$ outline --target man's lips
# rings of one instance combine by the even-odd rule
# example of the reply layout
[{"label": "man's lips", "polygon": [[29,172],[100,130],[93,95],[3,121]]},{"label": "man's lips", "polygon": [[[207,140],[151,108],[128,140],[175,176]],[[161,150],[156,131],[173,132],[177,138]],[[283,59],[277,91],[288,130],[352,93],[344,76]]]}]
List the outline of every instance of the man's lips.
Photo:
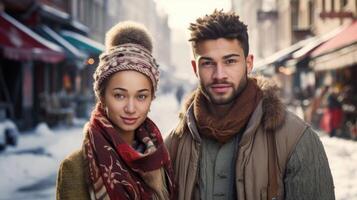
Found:
[{"label": "man's lips", "polygon": [[211,88],[213,91],[213,92],[218,93],[226,93],[231,87],[231,85],[229,84],[213,84],[212,83]]},{"label": "man's lips", "polygon": [[137,118],[125,117],[121,117],[124,123],[124,124],[128,125],[132,125],[135,124],[138,119],[138,116]]}]

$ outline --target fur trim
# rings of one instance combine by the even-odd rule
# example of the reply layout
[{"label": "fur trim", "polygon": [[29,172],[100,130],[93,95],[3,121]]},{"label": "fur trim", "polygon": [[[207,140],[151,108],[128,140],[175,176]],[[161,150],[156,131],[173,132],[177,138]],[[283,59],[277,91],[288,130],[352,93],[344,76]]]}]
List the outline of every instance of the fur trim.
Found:
[{"label": "fur trim", "polygon": [[[262,103],[263,109],[263,128],[268,131],[275,131],[282,127],[285,121],[286,111],[285,106],[280,99],[278,95],[279,88],[277,84],[273,81],[266,78],[262,76],[255,77],[250,77],[257,79],[257,83],[259,87],[263,93]],[[188,95],[185,101],[179,114],[180,121],[175,131],[175,133],[179,135],[187,131],[186,118],[185,116],[189,107],[192,104],[196,91],[194,91]]]},{"label": "fur trim", "polygon": [[257,79],[257,83],[259,87],[263,92],[263,125],[265,130],[270,131],[274,131],[279,129],[284,124],[286,112],[285,106],[280,99],[278,95],[279,89],[279,88],[275,82],[267,79],[267,78],[260,76],[258,77],[254,77]]}]

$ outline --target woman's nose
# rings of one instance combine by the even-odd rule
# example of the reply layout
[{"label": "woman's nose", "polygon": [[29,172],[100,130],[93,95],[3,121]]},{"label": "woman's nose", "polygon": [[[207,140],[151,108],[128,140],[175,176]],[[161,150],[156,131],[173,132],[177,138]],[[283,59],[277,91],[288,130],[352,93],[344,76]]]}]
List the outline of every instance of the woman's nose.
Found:
[{"label": "woman's nose", "polygon": [[135,113],[135,104],[134,100],[130,99],[126,105],[124,109],[125,112],[130,114]]}]

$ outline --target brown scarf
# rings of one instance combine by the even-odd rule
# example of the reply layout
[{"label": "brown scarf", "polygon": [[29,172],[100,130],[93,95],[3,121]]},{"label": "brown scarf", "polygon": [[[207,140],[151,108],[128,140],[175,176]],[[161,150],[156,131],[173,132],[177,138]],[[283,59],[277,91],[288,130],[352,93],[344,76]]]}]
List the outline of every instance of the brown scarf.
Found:
[{"label": "brown scarf", "polygon": [[194,114],[198,126],[199,133],[216,140],[221,143],[225,143],[241,131],[241,130],[247,123],[251,115],[255,109],[262,97],[262,92],[258,86],[256,79],[248,78],[247,84],[245,88],[237,98],[228,113],[222,117],[219,117],[210,111],[209,106],[210,102],[202,92],[201,89],[198,89],[194,98],[193,104]]},{"label": "brown scarf", "polygon": [[83,147],[86,160],[88,160],[89,168],[89,173],[90,191],[92,199],[130,200],[169,199],[174,199],[174,191],[173,172],[170,159],[159,130],[153,122],[147,118],[141,126],[135,132],[137,140],[145,146],[145,151],[141,153],[135,150],[123,140],[106,116],[100,106],[96,106],[98,107],[93,111],[90,122],[87,126]]}]

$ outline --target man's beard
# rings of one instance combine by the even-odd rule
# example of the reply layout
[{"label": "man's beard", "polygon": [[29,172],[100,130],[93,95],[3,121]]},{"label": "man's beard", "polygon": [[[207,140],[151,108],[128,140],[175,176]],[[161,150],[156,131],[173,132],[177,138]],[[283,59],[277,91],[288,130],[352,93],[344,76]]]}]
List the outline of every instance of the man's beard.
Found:
[{"label": "man's beard", "polygon": [[[235,86],[231,83],[226,81],[215,81],[212,83],[206,86],[206,88],[200,81],[200,88],[203,93],[208,100],[213,104],[218,105],[223,105],[230,104],[237,99],[245,88],[247,84],[248,77],[246,74],[239,83],[238,88],[234,87]],[[227,84],[231,85],[233,90],[231,95],[226,99],[216,99],[213,94],[209,92],[208,88],[212,85],[215,84],[219,84]]]}]

